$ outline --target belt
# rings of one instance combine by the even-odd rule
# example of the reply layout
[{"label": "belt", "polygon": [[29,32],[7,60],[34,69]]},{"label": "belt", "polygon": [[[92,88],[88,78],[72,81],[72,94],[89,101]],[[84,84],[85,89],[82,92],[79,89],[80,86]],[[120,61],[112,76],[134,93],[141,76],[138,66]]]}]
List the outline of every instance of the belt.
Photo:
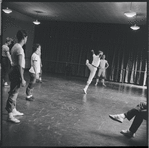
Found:
[{"label": "belt", "polygon": [[99,67],[97,67],[92,64],[91,64],[93,67],[97,68]]}]

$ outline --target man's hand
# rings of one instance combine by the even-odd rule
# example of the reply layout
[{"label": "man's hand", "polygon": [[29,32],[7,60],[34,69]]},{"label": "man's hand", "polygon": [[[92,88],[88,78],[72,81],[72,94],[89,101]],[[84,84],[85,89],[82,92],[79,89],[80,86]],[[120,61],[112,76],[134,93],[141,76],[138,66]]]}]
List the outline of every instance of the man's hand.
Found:
[{"label": "man's hand", "polygon": [[39,79],[39,74],[36,74],[36,79]]},{"label": "man's hand", "polygon": [[24,87],[26,86],[26,81],[23,79],[21,83],[23,88]]}]

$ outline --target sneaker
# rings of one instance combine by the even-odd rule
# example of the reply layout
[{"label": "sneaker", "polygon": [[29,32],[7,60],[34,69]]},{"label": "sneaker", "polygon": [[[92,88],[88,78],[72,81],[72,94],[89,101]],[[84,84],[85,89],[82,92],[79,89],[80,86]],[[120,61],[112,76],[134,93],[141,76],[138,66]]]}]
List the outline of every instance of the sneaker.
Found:
[{"label": "sneaker", "polygon": [[83,90],[85,94],[87,94],[87,90],[84,88]]},{"label": "sneaker", "polygon": [[134,138],[135,137],[135,133],[130,132],[132,131],[126,130],[122,130],[120,133],[129,138]]},{"label": "sneaker", "polygon": [[97,86],[97,83],[94,85]]},{"label": "sneaker", "polygon": [[26,97],[27,102],[28,101],[33,101],[34,99],[33,95],[32,97],[28,97],[30,98]]},{"label": "sneaker", "polygon": [[13,116],[21,115],[20,116],[24,115],[25,114],[18,111],[15,109],[14,108],[12,112]]},{"label": "sneaker", "polygon": [[4,86],[8,86],[10,85],[6,82],[5,81]]},{"label": "sneaker", "polygon": [[105,87],[107,86],[105,84],[101,84]]},{"label": "sneaker", "polygon": [[20,123],[20,119],[19,121],[18,119],[14,117],[12,113],[10,113],[8,119],[8,121],[15,123]]},{"label": "sneaker", "polygon": [[86,62],[86,66],[89,62],[89,61],[87,58]]},{"label": "sneaker", "polygon": [[110,118],[121,123],[122,123],[124,119],[121,115],[117,114],[118,115],[109,115]]}]

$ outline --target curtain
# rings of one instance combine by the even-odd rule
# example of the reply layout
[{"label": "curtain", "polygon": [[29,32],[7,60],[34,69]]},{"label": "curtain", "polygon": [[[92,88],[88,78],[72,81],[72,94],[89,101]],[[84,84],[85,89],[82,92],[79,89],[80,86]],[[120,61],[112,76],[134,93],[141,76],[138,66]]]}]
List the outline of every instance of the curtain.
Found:
[{"label": "curtain", "polygon": [[130,83],[135,84],[142,85],[146,84],[145,76],[146,78],[147,53],[147,33],[146,26],[141,26],[141,29],[137,31],[132,31],[128,25],[112,24],[83,23],[69,22],[57,22],[52,21],[48,22],[44,22],[40,25],[35,27],[35,32],[34,43],[40,43],[42,46],[42,55],[43,71],[47,71],[53,73],[65,74],[68,73],[72,76],[88,77],[89,71],[85,64],[86,59],[89,59],[90,63],[92,62],[92,55],[91,50],[94,49],[96,54],[97,50],[102,50],[106,56],[106,59],[110,65],[106,72],[106,78],[108,81],[112,81],[124,83]]}]

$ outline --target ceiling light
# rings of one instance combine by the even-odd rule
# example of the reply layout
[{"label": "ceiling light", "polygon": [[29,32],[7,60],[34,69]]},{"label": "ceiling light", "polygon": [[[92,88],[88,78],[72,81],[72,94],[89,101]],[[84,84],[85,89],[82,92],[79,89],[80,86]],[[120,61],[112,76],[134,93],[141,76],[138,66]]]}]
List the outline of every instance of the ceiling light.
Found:
[{"label": "ceiling light", "polygon": [[134,25],[130,27],[132,30],[137,30],[141,28],[135,24],[136,25]]},{"label": "ceiling light", "polygon": [[12,12],[12,10],[7,7],[6,9],[3,9],[4,12],[8,14]]},{"label": "ceiling light", "polygon": [[124,13],[124,15],[130,18],[135,16],[136,14],[137,13],[131,10],[132,4],[132,3],[131,1],[130,10]]},{"label": "ceiling light", "polygon": [[136,14],[136,12],[130,11],[129,12],[125,12],[124,15],[130,18],[135,16]]},{"label": "ceiling light", "polygon": [[41,23],[37,20],[32,22],[36,25],[39,25]]}]

